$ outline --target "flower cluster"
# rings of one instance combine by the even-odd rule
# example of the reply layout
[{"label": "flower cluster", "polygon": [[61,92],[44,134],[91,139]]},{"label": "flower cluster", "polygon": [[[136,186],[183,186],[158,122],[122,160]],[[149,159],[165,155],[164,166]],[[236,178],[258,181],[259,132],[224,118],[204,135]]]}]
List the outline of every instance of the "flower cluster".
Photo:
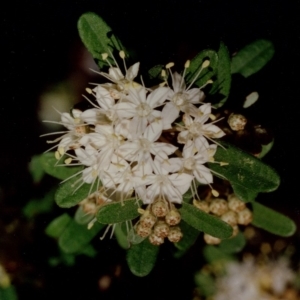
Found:
[{"label": "flower cluster", "polygon": [[[125,75],[114,58],[115,65],[111,65],[108,59],[108,54],[104,53],[102,57],[110,66],[107,73],[98,72],[110,82],[97,85],[92,89],[88,88],[86,92],[95,97],[95,102],[86,97],[93,107],[84,111],[74,109],[69,113],[61,113],[61,122],[68,130],[59,138],[50,142],[58,142],[56,156],[59,161],[63,156],[65,165],[83,165],[84,169],[78,175],[77,188],[86,183],[105,191],[107,201],[122,201],[132,197],[140,198],[144,204],[152,204],[158,199],[166,203],[171,210],[171,203],[181,203],[183,194],[191,187],[194,194],[197,194],[196,189],[197,184],[211,184],[213,179],[210,169],[205,166],[206,162],[213,161],[217,146],[213,139],[222,137],[225,133],[215,123],[215,117],[212,113],[212,108],[209,103],[203,104],[204,94],[201,88],[192,87],[195,81],[203,70],[209,66],[209,61],[205,60],[199,68],[196,76],[187,86],[184,79],[185,74],[189,67],[189,60],[186,64],[183,75],[170,71],[174,64],[169,62],[162,71],[163,82],[157,87],[149,88],[135,81],[139,70],[139,62],[127,68],[125,61],[125,53],[120,50],[120,56],[124,63]],[[207,84],[213,82],[209,80]]]}]

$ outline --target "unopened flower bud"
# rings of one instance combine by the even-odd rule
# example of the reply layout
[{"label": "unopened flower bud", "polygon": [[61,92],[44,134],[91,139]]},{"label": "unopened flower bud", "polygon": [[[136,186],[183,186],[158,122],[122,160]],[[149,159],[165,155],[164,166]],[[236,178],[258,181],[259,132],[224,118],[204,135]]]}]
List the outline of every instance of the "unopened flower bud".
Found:
[{"label": "unopened flower bud", "polygon": [[152,211],[154,215],[158,217],[162,217],[166,216],[167,212],[168,212],[168,208],[167,203],[161,200],[158,200],[154,202],[152,206]]},{"label": "unopened flower bud", "polygon": [[163,221],[158,221],[155,225],[153,230],[154,234],[158,236],[159,237],[160,237],[164,238],[168,236],[170,228],[169,228],[168,224],[167,224]]},{"label": "unopened flower bud", "polygon": [[244,116],[240,114],[236,114],[232,113],[228,118],[228,123],[231,129],[235,131],[238,131],[243,130],[247,122],[247,120]]},{"label": "unopened flower bud", "polygon": [[204,240],[207,244],[211,245],[215,245],[220,244],[221,241],[222,240],[218,238],[205,233],[204,236]]},{"label": "unopened flower bud", "polygon": [[141,236],[142,237],[146,237],[150,235],[152,231],[152,229],[148,227],[143,227],[142,224],[138,224],[136,227],[136,231],[137,235]]},{"label": "unopened flower bud", "polygon": [[231,210],[230,210],[226,212],[221,216],[221,220],[222,220],[227,223],[231,225],[232,226],[236,225],[237,224],[237,220],[238,218],[237,213]]},{"label": "unopened flower bud", "polygon": [[208,202],[204,201],[197,201],[195,198],[193,201],[193,205],[199,209],[207,213],[209,213],[209,206]]},{"label": "unopened flower bud", "polygon": [[175,209],[171,209],[167,214],[165,217],[165,219],[166,223],[172,226],[176,225],[180,223],[181,217],[180,213]]},{"label": "unopened flower bud", "polygon": [[241,211],[246,207],[245,202],[241,201],[240,199],[235,196],[235,194],[231,194],[228,198],[228,205],[229,209],[233,210],[233,211],[237,212]]},{"label": "unopened flower bud", "polygon": [[239,228],[238,225],[233,225],[232,228],[233,228],[233,232],[231,238],[235,237],[238,233],[239,232]]},{"label": "unopened flower bud", "polygon": [[164,243],[164,238],[158,236],[153,233],[149,236],[149,240],[151,244],[158,246]]},{"label": "unopened flower bud", "polygon": [[183,236],[183,235],[181,231],[180,227],[176,226],[175,227],[171,227],[169,232],[168,237],[169,241],[175,243],[179,242]]},{"label": "unopened flower bud", "polygon": [[243,225],[247,225],[252,222],[253,218],[251,210],[247,208],[243,209],[242,211],[238,212],[238,224]]},{"label": "unopened flower bud", "polygon": [[143,227],[147,227],[152,228],[154,225],[156,221],[156,218],[150,211],[146,210],[144,214],[140,217],[140,223]]},{"label": "unopened flower bud", "polygon": [[218,216],[220,216],[224,214],[228,209],[228,206],[227,201],[226,201],[223,199],[214,199],[210,204],[209,208],[212,213]]}]

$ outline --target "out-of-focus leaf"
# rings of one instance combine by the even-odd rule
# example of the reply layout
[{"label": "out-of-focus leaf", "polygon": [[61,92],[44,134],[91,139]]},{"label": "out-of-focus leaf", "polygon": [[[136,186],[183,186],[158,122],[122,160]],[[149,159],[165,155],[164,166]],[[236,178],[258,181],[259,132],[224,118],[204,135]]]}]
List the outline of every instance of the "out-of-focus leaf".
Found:
[{"label": "out-of-focus leaf", "polygon": [[132,247],[127,251],[127,262],[130,269],[133,274],[137,276],[141,277],[145,276],[149,274],[153,268],[155,264],[159,250],[159,247],[151,244],[148,239],[145,239],[144,241],[138,244],[134,245],[130,246]]},{"label": "out-of-focus leaf", "polygon": [[214,216],[208,214],[200,210],[194,206],[184,202],[183,201],[182,206],[179,210],[182,218],[186,223],[198,230],[219,238],[224,239],[229,238],[232,234],[232,227],[220,219]]},{"label": "out-of-focus leaf", "polygon": [[153,67],[148,71],[148,73],[150,78],[152,79],[156,78],[160,78],[161,72],[164,67],[163,65],[157,65]]},{"label": "out-of-focus leaf", "polygon": [[201,295],[208,297],[214,295],[216,290],[215,283],[215,281],[211,275],[206,274],[203,272],[197,272],[195,276],[195,282]]},{"label": "out-of-focus leaf", "polygon": [[55,200],[58,206],[65,208],[68,208],[76,205],[80,202],[86,198],[91,194],[97,190],[97,183],[92,186],[89,184],[83,184],[79,189],[78,187],[81,183],[80,178],[81,180],[82,175],[79,175],[61,184],[57,190],[55,196]]},{"label": "out-of-focus leaf", "polygon": [[231,70],[232,74],[237,73],[241,73],[245,78],[257,72],[264,67],[267,62],[273,57],[275,51],[273,45],[270,41],[266,40],[260,39],[246,46],[237,53],[232,59]]},{"label": "out-of-focus leaf", "polygon": [[0,299],[3,300],[17,300],[18,298],[15,287],[11,285],[7,287],[0,287]]},{"label": "out-of-focus leaf", "polygon": [[118,242],[119,245],[124,249],[128,249],[129,247],[129,243],[128,238],[126,234],[122,228],[122,224],[116,224],[114,231],[114,233]]},{"label": "out-of-focus leaf", "polygon": [[84,248],[99,232],[105,225],[96,222],[91,229],[88,229],[86,225],[80,225],[73,220],[67,224],[67,226],[60,236],[58,241],[61,249],[66,253],[76,253],[81,252]]},{"label": "out-of-focus leaf", "polygon": [[183,234],[183,237],[179,242],[174,244],[175,246],[178,250],[174,253],[174,257],[178,258],[184,255],[188,250],[195,242],[197,239],[199,235],[199,231],[193,227],[187,224],[186,222],[182,221],[180,223],[180,228]]},{"label": "out-of-focus leaf", "polygon": [[214,263],[225,262],[233,260],[233,256],[229,254],[224,252],[217,247],[209,245],[207,246],[205,246],[203,250],[203,254],[207,262],[211,264]]},{"label": "out-of-focus leaf", "polygon": [[253,214],[253,219],[252,224],[257,227],[261,228],[274,234],[285,237],[290,236],[294,234],[296,230],[296,226],[293,220],[269,208],[264,206],[257,202],[252,202]]},{"label": "out-of-focus leaf", "polygon": [[46,173],[58,179],[62,180],[66,179],[79,172],[83,170],[83,166],[62,166],[58,164],[64,164],[64,159],[67,158],[66,156],[62,157],[59,163],[55,157],[55,156],[54,152],[46,152],[48,153],[43,153],[40,157],[41,166]]},{"label": "out-of-focus leaf", "polygon": [[[189,68],[186,71],[185,81],[188,84],[195,80],[195,84],[199,87],[201,87],[210,79],[217,73],[218,60],[218,56],[216,52],[213,50],[207,49],[209,50],[204,50],[200,52],[191,60]],[[200,69],[201,69],[202,65],[205,60],[209,60],[210,62],[209,66],[201,71],[200,75],[199,73]],[[197,78],[196,80],[194,79]]]},{"label": "out-of-focus leaf", "polygon": [[[101,69],[104,65],[108,65],[107,61],[103,60],[101,54],[106,53],[112,53],[116,50],[120,51],[125,49],[118,38],[114,34],[112,30],[103,19],[94,13],[90,12],[84,14],[79,18],[78,25],[79,34],[82,41],[86,47],[92,55],[98,62]],[[115,64],[111,57],[106,58],[109,60],[111,64]]]},{"label": "out-of-focus leaf", "polygon": [[72,218],[66,213],[62,215],[51,221],[51,223],[46,227],[45,231],[47,235],[54,238],[58,238],[63,232],[66,228],[68,224],[72,221]]},{"label": "out-of-focus leaf", "polygon": [[29,165],[29,170],[31,175],[33,179],[33,182],[36,183],[40,182],[45,173],[40,160],[40,155],[36,155],[32,157],[30,162]]},{"label": "out-of-focus leaf", "polygon": [[141,205],[141,201],[137,201],[136,199],[128,199],[130,200],[125,200],[122,202],[116,202],[108,203],[102,206],[98,211],[96,216],[98,221],[99,222],[103,224],[110,224],[119,223],[131,220],[139,216],[138,209]]},{"label": "out-of-focus leaf", "polygon": [[214,80],[212,87],[210,91],[210,94],[214,94],[218,92],[223,97],[220,101],[220,102],[213,106],[217,107],[221,107],[226,101],[229,95],[231,84],[231,65],[229,53],[227,48],[221,41],[220,47],[218,51],[218,62],[216,80]]},{"label": "out-of-focus leaf", "polygon": [[218,249],[225,253],[232,253],[239,252],[243,249],[246,244],[246,240],[244,235],[242,234],[244,233],[239,232],[235,237],[228,239],[222,240],[220,244],[218,245]]},{"label": "out-of-focus leaf", "polygon": [[49,212],[51,211],[54,205],[54,197],[55,191],[54,189],[50,191],[41,199],[34,199],[29,201],[26,205],[23,210],[24,215],[28,218],[32,218],[36,215]]},{"label": "out-of-focus leaf", "polygon": [[254,200],[259,192],[269,192],[275,190],[279,186],[280,180],[279,176],[272,168],[265,164],[260,160],[227,143],[221,143],[226,148],[219,147],[214,157],[216,162],[226,162],[228,165],[221,166],[217,163],[209,163],[209,168],[213,170],[216,176],[227,179],[230,182],[237,197],[246,202]]}]

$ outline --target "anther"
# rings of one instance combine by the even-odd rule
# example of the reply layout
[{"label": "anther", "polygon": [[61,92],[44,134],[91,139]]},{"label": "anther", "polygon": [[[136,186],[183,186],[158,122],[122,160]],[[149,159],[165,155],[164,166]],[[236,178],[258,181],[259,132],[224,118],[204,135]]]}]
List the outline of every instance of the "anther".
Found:
[{"label": "anther", "polygon": [[55,151],[55,157],[58,161],[59,160],[61,156],[60,155],[58,151]]},{"label": "anther", "polygon": [[86,88],[86,92],[90,94],[92,94],[93,93],[91,89],[90,88]]},{"label": "anther", "polygon": [[211,190],[213,191],[211,191],[213,195],[213,196],[218,197],[219,196],[219,192],[213,189]]},{"label": "anther", "polygon": [[184,66],[184,68],[189,68],[190,64],[190,60],[187,60]]},{"label": "anther", "polygon": [[101,55],[103,60],[106,60],[108,56],[108,54],[106,53],[102,53]]},{"label": "anther", "polygon": [[125,53],[122,49],[119,53],[120,56],[123,60],[125,57]]},{"label": "anther", "polygon": [[209,60],[205,60],[202,64],[202,68],[206,68],[210,65],[210,61]]},{"label": "anther", "polygon": [[64,161],[66,165],[70,164],[72,162],[72,158],[68,157],[70,158],[65,159],[65,161]]},{"label": "anther", "polygon": [[171,62],[169,63],[165,66],[167,70],[168,69],[169,69],[175,65],[173,64],[175,63]]}]

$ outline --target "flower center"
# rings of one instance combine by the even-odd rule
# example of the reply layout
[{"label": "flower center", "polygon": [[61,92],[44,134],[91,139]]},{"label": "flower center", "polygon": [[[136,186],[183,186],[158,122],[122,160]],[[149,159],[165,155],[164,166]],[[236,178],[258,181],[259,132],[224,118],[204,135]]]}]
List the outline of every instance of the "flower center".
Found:
[{"label": "flower center", "polygon": [[191,124],[189,128],[190,133],[194,135],[195,136],[199,136],[202,132],[202,124],[200,123],[195,122]]},{"label": "flower center", "polygon": [[145,117],[149,115],[152,111],[152,108],[146,103],[142,103],[135,109],[137,110],[137,114],[141,117]]},{"label": "flower center", "polygon": [[186,93],[180,92],[178,92],[173,96],[172,101],[173,101],[175,105],[180,106],[184,105],[188,100],[188,94]]},{"label": "flower center", "polygon": [[184,161],[184,168],[190,171],[194,169],[195,163],[195,159],[192,157],[190,157]]}]

